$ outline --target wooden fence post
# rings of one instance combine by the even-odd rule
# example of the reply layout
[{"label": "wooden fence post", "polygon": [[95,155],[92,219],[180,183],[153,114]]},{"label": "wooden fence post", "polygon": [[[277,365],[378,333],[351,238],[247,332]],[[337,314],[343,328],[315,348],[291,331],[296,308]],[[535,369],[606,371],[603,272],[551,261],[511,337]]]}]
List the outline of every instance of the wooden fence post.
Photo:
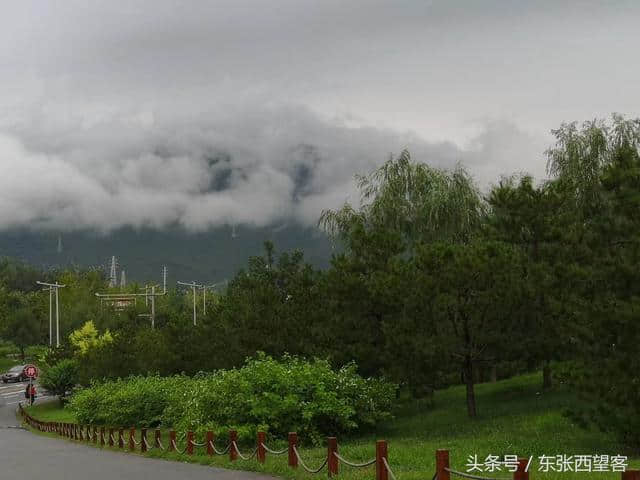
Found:
[{"label": "wooden fence post", "polygon": [[194,434],[191,430],[187,432],[186,441],[187,439],[186,451],[187,455],[193,455],[194,447],[193,443],[194,441]]},{"label": "wooden fence post", "polygon": [[161,444],[161,431],[160,429],[156,429],[155,432],[155,446],[156,448],[160,448]]},{"label": "wooden fence post", "polygon": [[176,438],[176,434],[175,430],[171,430],[169,433],[169,446],[167,447],[168,451],[175,451],[176,449],[176,442],[175,444]]},{"label": "wooden fence post", "polygon": [[211,456],[214,455],[213,445],[214,441],[214,435],[212,431],[207,431],[206,434],[207,451],[207,455]]},{"label": "wooden fence post", "polygon": [[298,468],[298,460],[294,450],[297,446],[298,441],[296,432],[288,432],[288,465],[293,468]]},{"label": "wooden fence post", "polygon": [[328,457],[328,476],[338,475],[338,467],[339,463],[338,459],[335,455],[338,451],[337,437],[328,437],[327,440],[328,449],[327,453]]},{"label": "wooden fence post", "polygon": [[145,453],[146,451],[147,453],[147,429],[142,427],[141,432],[141,452]]},{"label": "wooden fence post", "polygon": [[230,447],[229,451],[230,459],[231,461],[235,461],[238,458],[236,445],[237,443],[237,431],[235,430],[231,430],[229,431]]},{"label": "wooden fence post", "polygon": [[451,480],[450,472],[447,470],[450,466],[449,461],[449,450],[436,450],[436,478],[439,480]]},{"label": "wooden fence post", "polygon": [[266,451],[264,447],[266,440],[266,436],[265,432],[259,431],[257,434],[257,461],[260,463],[265,463],[266,455]]},{"label": "wooden fence post", "polygon": [[96,444],[97,444],[98,438],[98,430],[97,426],[94,426],[93,429],[93,443]]},{"label": "wooden fence post", "polygon": [[384,440],[378,440],[376,443],[376,480],[388,480],[388,472],[386,467],[384,463],[384,459],[388,461],[387,456],[387,442]]},{"label": "wooden fence post", "polygon": [[624,472],[622,472],[622,480],[640,480],[640,470],[628,470]]},{"label": "wooden fence post", "polygon": [[518,466],[517,470],[513,474],[513,480],[529,480],[529,473],[527,469],[529,463],[529,459],[525,458],[518,458]]},{"label": "wooden fence post", "polygon": [[135,427],[131,427],[129,431],[129,450],[131,451],[135,451],[135,434],[136,430]]},{"label": "wooden fence post", "polygon": [[114,430],[113,428],[109,428],[109,434],[108,445],[111,447],[115,446],[114,445],[114,440],[113,436]]},{"label": "wooden fence post", "polygon": [[123,434],[124,430],[123,428],[119,428],[118,431],[118,447],[121,449],[125,448],[124,447],[124,441]]},{"label": "wooden fence post", "polygon": [[106,427],[102,426],[100,428],[100,445],[103,446],[105,445],[105,428]]}]

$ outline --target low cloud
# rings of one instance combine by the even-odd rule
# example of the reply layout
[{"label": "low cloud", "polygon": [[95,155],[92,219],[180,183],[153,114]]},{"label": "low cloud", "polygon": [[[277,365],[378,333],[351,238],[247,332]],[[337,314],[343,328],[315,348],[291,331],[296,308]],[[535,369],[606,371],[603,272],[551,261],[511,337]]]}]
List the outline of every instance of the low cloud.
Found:
[{"label": "low cloud", "polygon": [[41,108],[1,128],[0,135],[0,230],[21,227],[66,231],[84,229],[107,231],[124,226],[161,228],[178,224],[191,231],[200,231],[217,226],[239,224],[259,227],[293,221],[306,225],[315,225],[322,209],[340,207],[346,200],[356,204],[359,199],[353,179],[355,173],[369,173],[391,155],[409,147],[414,159],[447,169],[459,162],[467,165],[483,187],[498,180],[497,175],[523,169],[539,174],[544,164],[541,143],[507,123],[487,124],[479,135],[462,148],[451,142],[430,143],[413,134],[369,127],[354,127],[339,121],[326,119],[303,107],[287,105],[237,106],[203,110],[193,117],[176,109],[137,111],[86,110],[83,115],[62,117],[55,108]]}]

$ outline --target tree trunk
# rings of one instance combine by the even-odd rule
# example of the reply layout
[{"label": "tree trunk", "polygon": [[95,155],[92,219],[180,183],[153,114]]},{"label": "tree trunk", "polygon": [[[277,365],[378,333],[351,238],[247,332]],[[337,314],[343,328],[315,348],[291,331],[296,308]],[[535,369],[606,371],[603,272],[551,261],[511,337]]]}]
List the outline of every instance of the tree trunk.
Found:
[{"label": "tree trunk", "polygon": [[468,415],[471,418],[475,418],[477,414],[474,387],[473,364],[470,356],[465,357],[465,363],[464,370],[465,374],[466,394],[467,405]]},{"label": "tree trunk", "polygon": [[493,383],[497,382],[497,367],[494,363],[491,367],[490,374],[490,381]]},{"label": "tree trunk", "polygon": [[549,360],[545,360],[543,367],[543,390],[548,390],[552,388],[552,373],[551,369],[550,362]]}]

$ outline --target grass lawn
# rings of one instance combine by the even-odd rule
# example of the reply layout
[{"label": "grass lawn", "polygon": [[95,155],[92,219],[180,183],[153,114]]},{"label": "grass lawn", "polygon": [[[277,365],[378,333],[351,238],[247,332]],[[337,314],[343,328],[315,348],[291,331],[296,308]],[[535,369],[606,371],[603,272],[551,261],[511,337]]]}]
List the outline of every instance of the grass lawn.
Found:
[{"label": "grass lawn", "polygon": [[[375,439],[386,439],[389,443],[389,462],[399,480],[426,480],[432,478],[435,467],[435,450],[439,448],[450,449],[452,468],[466,472],[467,457],[476,454],[481,462],[488,455],[514,455],[534,457],[530,471],[532,479],[620,479],[620,473],[575,473],[539,472],[538,455],[629,455],[629,468],[640,468],[640,456],[628,452],[610,435],[594,429],[585,429],[575,425],[563,415],[563,411],[580,403],[573,394],[561,388],[545,394],[540,393],[541,375],[533,374],[493,383],[487,383],[476,386],[479,418],[472,421],[467,418],[464,387],[458,386],[436,392],[434,407],[429,407],[419,402],[404,406],[396,412],[396,418],[379,427],[375,433],[349,438],[338,438],[340,454],[351,461],[362,462],[374,457]],[[189,457],[153,451],[147,455],[186,461],[186,460],[229,468],[235,468],[265,472],[289,478],[301,479],[312,477],[300,468],[296,471],[287,467],[286,456],[276,457],[267,454],[267,463],[263,466],[252,460],[247,462],[239,460],[233,464],[225,457],[210,458],[203,454]],[[43,420],[73,422],[73,417],[56,403],[37,405],[28,409],[33,416]],[[303,460],[312,468],[320,464],[326,455],[326,447],[300,447]],[[349,479],[375,479],[375,469],[371,467],[357,470],[341,465],[340,476]],[[474,473],[489,477],[511,478],[511,473],[503,471],[492,473]],[[271,449],[284,448],[285,442],[267,442]],[[167,435],[163,432],[163,441],[166,447]],[[251,451],[251,447],[242,448],[243,453]]]}]

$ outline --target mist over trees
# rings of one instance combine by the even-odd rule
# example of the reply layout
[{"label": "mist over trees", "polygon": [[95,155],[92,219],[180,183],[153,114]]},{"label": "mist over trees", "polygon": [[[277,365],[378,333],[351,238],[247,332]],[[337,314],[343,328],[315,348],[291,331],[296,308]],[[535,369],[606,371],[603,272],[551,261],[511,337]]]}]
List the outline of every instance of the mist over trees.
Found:
[{"label": "mist over trees", "polygon": [[[539,183],[527,175],[499,178],[489,192],[482,194],[462,166],[451,171],[431,167],[405,151],[359,181],[361,203],[323,212],[319,223],[339,246],[326,269],[319,270],[306,262],[302,251],[280,252],[268,241],[263,255],[252,256],[221,293],[210,296],[206,316],[199,310],[197,326],[192,325],[190,297],[172,288],[158,303],[154,331],[141,304],[118,313],[100,303],[92,293],[104,287],[104,278],[97,272],[57,272],[54,278],[70,286],[60,293],[64,308],[64,345],[48,359],[53,364],[64,358],[76,360],[79,382],[147,373],[194,373],[238,366],[259,350],[276,357],[286,354],[326,358],[336,367],[355,361],[360,375],[388,377],[416,397],[432,396],[438,388],[457,383],[465,384],[468,416],[482,415],[482,405],[475,402],[475,384],[541,368],[543,374],[542,390],[551,389],[558,380],[584,393],[596,405],[592,410],[572,413],[619,433],[629,444],[640,445],[640,390],[638,386],[640,326],[638,319],[640,291],[640,122],[613,115],[612,120],[565,124],[553,132],[557,142],[547,151],[550,179]],[[0,324],[2,336],[19,346],[47,342],[47,299],[33,288],[34,270],[6,261],[0,264]],[[74,349],[68,335],[82,327],[91,320],[99,336],[109,330],[110,340],[90,343],[88,349]]]}]

